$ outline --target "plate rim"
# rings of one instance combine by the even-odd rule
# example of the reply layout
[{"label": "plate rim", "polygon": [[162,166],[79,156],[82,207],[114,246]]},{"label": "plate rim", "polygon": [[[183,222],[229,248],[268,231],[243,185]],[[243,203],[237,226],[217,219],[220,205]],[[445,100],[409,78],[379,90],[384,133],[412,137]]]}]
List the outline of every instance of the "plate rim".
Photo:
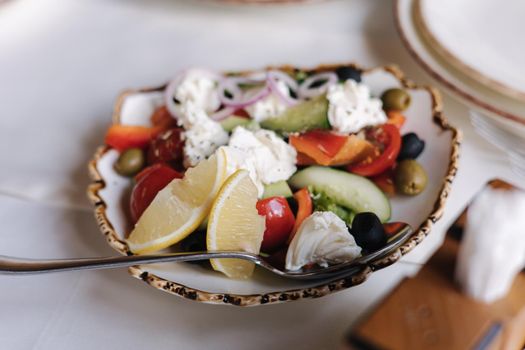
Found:
[{"label": "plate rim", "polygon": [[480,71],[480,70],[465,62],[456,54],[446,47],[442,41],[437,38],[424,19],[422,9],[421,0],[415,0],[415,22],[421,30],[421,35],[433,45],[433,49],[441,55],[457,68],[461,70],[468,76],[489,88],[493,89],[498,92],[509,97],[517,99],[521,101],[525,101],[525,90],[520,90],[512,87],[499,80],[495,79]]},{"label": "plate rim", "polygon": [[425,61],[414,47],[404,30],[401,18],[402,7],[401,3],[405,1],[410,1],[410,5],[413,7],[415,3],[414,0],[394,0],[393,5],[394,21],[396,29],[403,44],[412,58],[432,77],[448,89],[452,91],[463,99],[483,110],[490,112],[496,116],[501,117],[508,121],[515,122],[525,126],[525,118],[513,113],[505,111],[475,96],[461,88],[446,78],[429,64]]},{"label": "plate rim", "polygon": [[[432,227],[442,216],[445,204],[450,192],[452,183],[458,170],[459,156],[462,134],[459,130],[450,124],[444,115],[441,95],[437,89],[428,85],[419,85],[406,78],[403,72],[396,65],[388,65],[365,69],[354,63],[342,63],[340,64],[321,65],[307,70],[312,71],[332,70],[342,65],[349,65],[365,72],[371,72],[377,70],[383,70],[392,74],[400,83],[402,87],[409,89],[426,90],[431,97],[432,115],[432,122],[438,126],[444,132],[451,132],[451,146],[448,166],[432,210],[428,216],[412,234],[405,243],[380,260],[370,262],[354,275],[329,282],[325,281],[311,287],[259,294],[238,294],[209,292],[186,286],[163,278],[144,270],[139,266],[130,267],[128,271],[132,276],[155,288],[183,298],[204,303],[243,306],[252,306],[281,303],[304,299],[319,298],[348,288],[362,283],[375,271],[393,264],[419,244],[430,232]],[[100,146],[88,164],[89,175],[92,180],[87,189],[87,195],[94,207],[95,218],[100,230],[111,247],[121,254],[126,255],[131,254],[125,242],[121,240],[113,227],[106,214],[106,204],[99,192],[106,186],[105,182],[97,167],[98,160],[111,148],[107,146]],[[115,103],[112,117],[113,123],[119,123],[119,116],[123,101],[129,94],[159,91],[163,89],[166,85],[160,87],[140,89],[126,90],[119,95]],[[296,68],[289,65],[282,66],[270,66],[265,69],[273,69],[290,70]],[[246,71],[237,73],[245,74],[250,72]]]}]

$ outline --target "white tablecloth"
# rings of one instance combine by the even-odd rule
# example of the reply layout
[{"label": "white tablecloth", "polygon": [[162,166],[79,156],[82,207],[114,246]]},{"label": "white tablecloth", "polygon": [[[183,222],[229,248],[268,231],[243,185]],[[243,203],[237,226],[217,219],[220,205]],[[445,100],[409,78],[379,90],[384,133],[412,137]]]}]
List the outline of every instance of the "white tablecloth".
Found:
[{"label": "white tablecloth", "polygon": [[[181,68],[194,65],[225,69],[253,68],[271,64],[315,65],[322,62],[357,61],[369,66],[395,62],[413,79],[422,82],[431,82],[403,49],[394,28],[390,1],[373,0],[331,1],[301,6],[236,7],[195,0],[134,0],[12,0],[0,6],[0,191],[0,254],[28,257],[81,257],[113,254],[99,234],[84,194],[87,181],[86,162],[102,139],[103,131],[108,124],[114,98],[122,88],[159,85]],[[446,112],[451,121],[464,130],[461,165],[444,217],[425,241],[399,263],[376,273],[364,284],[325,298],[247,309],[206,305],[184,300],[159,292],[128,276],[125,271],[101,271],[22,277],[0,276],[0,347],[4,349],[133,349],[137,348],[246,349],[290,348],[313,349],[334,348],[351,325],[404,277],[415,272],[439,244],[445,230],[471,197],[487,180],[497,176],[525,186],[524,180],[513,175],[503,155],[475,134],[469,124],[466,108],[446,96]]]}]

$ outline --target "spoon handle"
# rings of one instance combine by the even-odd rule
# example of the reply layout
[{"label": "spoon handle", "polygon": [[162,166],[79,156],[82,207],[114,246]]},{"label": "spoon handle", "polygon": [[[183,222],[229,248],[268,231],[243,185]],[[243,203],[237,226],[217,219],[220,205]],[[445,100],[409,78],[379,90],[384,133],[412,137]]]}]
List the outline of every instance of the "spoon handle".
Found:
[{"label": "spoon handle", "polygon": [[134,266],[134,265],[145,264],[188,261],[197,261],[211,259],[235,258],[254,261],[258,258],[250,253],[234,252],[186,252],[184,253],[174,253],[150,255],[140,255],[109,257],[93,258],[62,259],[44,260],[24,259],[0,255],[0,274],[19,275],[24,275],[68,271],[118,268]]}]

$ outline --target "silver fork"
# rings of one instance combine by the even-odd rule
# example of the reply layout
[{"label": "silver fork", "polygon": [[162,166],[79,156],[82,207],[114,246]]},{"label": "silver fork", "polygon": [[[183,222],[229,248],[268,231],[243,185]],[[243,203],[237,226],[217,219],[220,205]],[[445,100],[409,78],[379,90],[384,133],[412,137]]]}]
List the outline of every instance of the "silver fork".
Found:
[{"label": "silver fork", "polygon": [[290,271],[274,265],[268,260],[259,255],[243,252],[194,252],[147,255],[140,255],[93,258],[46,260],[23,259],[4,256],[0,256],[0,274],[23,275],[68,271],[102,269],[120,268],[143,264],[174,262],[203,261],[201,260],[232,258],[247,260],[273,273],[286,278],[305,280],[312,279],[325,279],[351,275],[357,272],[366,264],[386,256],[403,244],[410,236],[412,232],[411,226],[405,223],[400,223],[399,227],[392,235],[384,247],[350,262],[334,265],[326,268],[318,267],[295,271]]},{"label": "silver fork", "polygon": [[478,134],[495,146],[504,151],[507,155],[512,168],[516,174],[525,177],[525,140],[506,132],[502,131],[495,123],[491,121],[485,116],[475,111],[470,111],[470,118],[473,125]]}]

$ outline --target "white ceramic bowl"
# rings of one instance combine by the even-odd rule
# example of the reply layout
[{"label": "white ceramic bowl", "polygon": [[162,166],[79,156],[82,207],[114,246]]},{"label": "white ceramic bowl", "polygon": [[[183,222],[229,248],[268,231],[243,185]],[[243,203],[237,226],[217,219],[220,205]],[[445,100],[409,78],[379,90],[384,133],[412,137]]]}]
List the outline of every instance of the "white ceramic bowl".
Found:
[{"label": "white ceramic bowl", "polygon": [[[407,121],[402,132],[415,131],[426,143],[426,148],[419,160],[428,173],[428,186],[423,193],[415,197],[398,196],[392,199],[392,221],[406,221],[416,229],[408,241],[385,258],[365,266],[355,275],[328,283],[289,280],[277,277],[257,268],[253,278],[241,281],[228,279],[221,274],[194,264],[181,263],[138,266],[129,269],[131,274],[158,289],[196,301],[234,305],[249,306],[290,301],[299,299],[319,297],[362,283],[370,273],[393,263],[416,246],[429,233],[432,226],[441,216],[450,187],[457,170],[460,139],[460,133],[449,124],[443,115],[440,95],[432,88],[419,86],[405,79],[396,67],[381,67],[364,71],[363,80],[370,88],[374,95],[380,95],[386,88],[403,87],[409,90],[413,102],[406,112]],[[113,169],[113,165],[118,156],[118,152],[102,145],[89,165],[92,181],[87,193],[95,206],[96,219],[109,244],[121,254],[129,253],[124,239],[131,229],[128,217],[128,199],[132,184],[130,179],[119,176]],[[114,122],[119,123],[143,124],[148,122],[150,111],[128,115],[126,105],[147,94],[160,97],[161,88],[128,91],[121,95],[117,102],[114,115]]]}]

